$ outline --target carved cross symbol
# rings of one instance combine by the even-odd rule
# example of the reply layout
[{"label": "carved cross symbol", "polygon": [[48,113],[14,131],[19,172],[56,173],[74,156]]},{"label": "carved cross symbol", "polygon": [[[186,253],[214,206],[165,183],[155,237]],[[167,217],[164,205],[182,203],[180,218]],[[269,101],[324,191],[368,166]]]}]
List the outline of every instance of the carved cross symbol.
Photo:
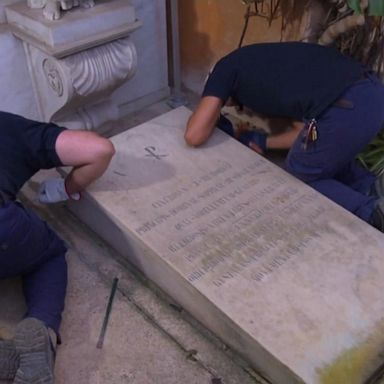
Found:
[{"label": "carved cross symbol", "polygon": [[156,148],[152,146],[148,146],[150,147],[145,147],[144,150],[149,153],[145,156],[153,157],[158,160],[161,160],[162,157],[166,157],[168,155],[160,155],[156,153],[155,154]]}]

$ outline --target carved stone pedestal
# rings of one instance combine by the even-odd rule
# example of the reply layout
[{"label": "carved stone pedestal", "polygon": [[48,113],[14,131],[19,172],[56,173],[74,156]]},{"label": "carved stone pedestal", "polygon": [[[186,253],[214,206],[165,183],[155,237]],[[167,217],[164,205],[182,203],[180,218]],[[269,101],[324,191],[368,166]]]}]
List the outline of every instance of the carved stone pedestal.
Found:
[{"label": "carved stone pedestal", "polygon": [[23,41],[41,120],[46,121],[53,121],[71,128],[84,128],[96,131],[103,123],[118,118],[117,108],[109,98],[110,93],[134,75],[137,64],[137,56],[135,47],[129,37],[130,33],[141,25],[136,19],[134,9],[127,0],[111,0],[107,1],[98,1],[94,7],[89,9],[76,8],[65,12],[60,20],[51,21],[46,19],[40,9],[30,9],[25,2],[12,5],[6,8],[7,19],[12,32]]}]

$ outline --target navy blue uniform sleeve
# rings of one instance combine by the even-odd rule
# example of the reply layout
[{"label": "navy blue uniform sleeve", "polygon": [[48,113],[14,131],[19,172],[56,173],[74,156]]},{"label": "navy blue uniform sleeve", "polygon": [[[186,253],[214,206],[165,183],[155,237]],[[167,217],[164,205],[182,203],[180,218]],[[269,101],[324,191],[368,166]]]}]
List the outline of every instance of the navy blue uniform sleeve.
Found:
[{"label": "navy blue uniform sleeve", "polygon": [[39,169],[48,169],[63,165],[56,152],[55,146],[57,138],[65,129],[52,123],[43,123],[35,122],[25,133],[27,137],[29,152],[28,154],[35,167]]},{"label": "navy blue uniform sleeve", "polygon": [[56,152],[55,146],[57,138],[65,129],[52,123],[44,123],[30,120],[20,116],[5,112],[0,112],[0,191],[10,199],[14,199],[23,184],[39,170],[52,168],[63,165]]},{"label": "navy blue uniform sleeve", "polygon": [[226,56],[217,62],[212,72],[209,76],[204,88],[202,96],[214,96],[220,98],[225,103],[231,95],[236,79],[236,68],[233,61],[230,57]]}]

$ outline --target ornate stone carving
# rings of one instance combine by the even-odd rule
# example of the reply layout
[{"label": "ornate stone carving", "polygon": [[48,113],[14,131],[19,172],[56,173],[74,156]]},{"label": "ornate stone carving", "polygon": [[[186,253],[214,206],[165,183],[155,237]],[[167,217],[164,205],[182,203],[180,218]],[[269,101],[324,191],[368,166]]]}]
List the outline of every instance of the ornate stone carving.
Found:
[{"label": "ornate stone carving", "polygon": [[114,88],[133,75],[137,66],[137,56],[135,48],[129,38],[124,38],[113,42],[109,44],[90,49],[64,59],[65,64],[69,67],[71,76],[71,81],[75,90],[78,95],[85,96],[107,90],[107,89]]},{"label": "ornate stone carving", "polygon": [[130,33],[142,24],[136,19],[134,7],[126,0],[112,0],[97,3],[94,7],[86,12],[82,12],[78,9],[68,12],[64,18],[57,23],[46,20],[37,12],[27,6],[46,9],[50,4],[61,9],[68,9],[74,6],[92,6],[94,1],[80,0],[28,0],[28,4],[18,3],[8,6],[6,10],[7,18],[13,33],[23,40],[26,55],[40,117],[44,121],[53,121],[71,128],[84,128],[92,130],[99,130],[103,124],[118,119],[119,111],[111,94],[118,87],[134,74],[137,66],[137,55],[135,47],[129,37]]},{"label": "ornate stone carving", "polygon": [[61,16],[61,10],[68,10],[72,8],[77,6],[81,6],[85,8],[90,8],[95,5],[94,0],[27,0],[27,3],[30,8],[36,8],[43,9],[43,13],[45,17],[49,20],[58,20]]},{"label": "ornate stone carving", "polygon": [[43,71],[46,77],[48,83],[53,90],[56,94],[57,96],[61,97],[63,94],[63,82],[59,71],[52,59],[47,58],[43,61],[42,65]]},{"label": "ornate stone carving", "polygon": [[[55,59],[29,44],[25,44],[38,103],[42,120],[59,122],[66,121],[77,121],[76,127],[84,127],[88,129],[95,129],[107,120],[116,115],[113,105],[108,99],[110,93],[134,74],[137,67],[137,55],[135,47],[130,38],[126,37],[101,46],[95,47],[61,59]],[[93,108],[95,104],[99,104],[97,108]],[[97,111],[103,110],[102,115]]]}]

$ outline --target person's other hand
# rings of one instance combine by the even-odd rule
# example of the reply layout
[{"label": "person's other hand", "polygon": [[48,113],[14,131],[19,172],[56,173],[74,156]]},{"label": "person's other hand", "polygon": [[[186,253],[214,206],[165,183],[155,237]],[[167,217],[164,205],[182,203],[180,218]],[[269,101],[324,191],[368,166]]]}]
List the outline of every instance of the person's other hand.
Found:
[{"label": "person's other hand", "polygon": [[65,184],[65,180],[61,178],[53,178],[55,179],[50,179],[43,182],[40,186],[38,194],[38,198],[39,202],[46,204],[56,203],[68,200],[68,199],[79,200],[80,198],[80,193],[76,193],[69,196],[66,191]]}]

